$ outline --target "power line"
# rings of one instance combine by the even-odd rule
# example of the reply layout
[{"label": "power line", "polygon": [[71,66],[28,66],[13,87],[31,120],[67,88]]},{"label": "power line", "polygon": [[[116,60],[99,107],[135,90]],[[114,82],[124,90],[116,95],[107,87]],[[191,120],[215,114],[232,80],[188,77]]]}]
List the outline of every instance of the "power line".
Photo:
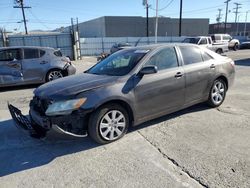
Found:
[{"label": "power line", "polygon": [[[162,8],[159,8],[158,11],[161,11],[167,8],[172,4],[174,0],[170,0],[167,4],[167,5]],[[156,9],[151,7],[149,8],[156,11]]]},{"label": "power line", "polygon": [[47,27],[44,23],[45,22],[43,22],[38,18],[36,16],[31,10],[29,10],[30,14],[40,23],[42,24],[40,25],[42,25],[46,28],[50,30],[52,28]]}]

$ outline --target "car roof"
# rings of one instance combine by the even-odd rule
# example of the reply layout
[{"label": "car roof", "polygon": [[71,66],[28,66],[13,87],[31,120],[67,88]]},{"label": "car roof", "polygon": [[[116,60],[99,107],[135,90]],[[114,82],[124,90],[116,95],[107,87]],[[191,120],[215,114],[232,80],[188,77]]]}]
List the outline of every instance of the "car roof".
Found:
[{"label": "car roof", "polygon": [[12,46],[10,47],[0,47],[0,50],[7,49],[14,49],[18,48],[29,49],[31,48],[36,49],[51,50],[55,50],[55,49],[51,47],[47,47],[33,46]]},{"label": "car roof", "polygon": [[140,46],[127,48],[126,49],[145,50],[152,50],[163,47],[168,47],[183,46],[198,46],[198,45],[187,43],[159,43],[157,44],[153,44]]}]

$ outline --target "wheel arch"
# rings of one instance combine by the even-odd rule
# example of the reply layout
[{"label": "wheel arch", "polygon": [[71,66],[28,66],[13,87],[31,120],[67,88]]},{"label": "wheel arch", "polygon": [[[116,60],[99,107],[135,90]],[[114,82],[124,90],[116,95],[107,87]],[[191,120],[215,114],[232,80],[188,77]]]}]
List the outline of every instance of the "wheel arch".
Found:
[{"label": "wheel arch", "polygon": [[225,77],[227,76],[221,75],[219,76],[214,80],[216,80],[220,79],[224,81],[226,85],[226,90],[228,90],[228,79]]}]

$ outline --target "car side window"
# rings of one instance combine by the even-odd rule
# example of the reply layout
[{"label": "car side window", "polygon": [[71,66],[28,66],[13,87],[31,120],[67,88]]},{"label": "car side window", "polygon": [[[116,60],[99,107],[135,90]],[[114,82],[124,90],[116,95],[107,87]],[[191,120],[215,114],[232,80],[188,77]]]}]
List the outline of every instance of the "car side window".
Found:
[{"label": "car side window", "polygon": [[43,50],[39,50],[40,54],[39,53],[40,56],[38,57],[43,57],[41,56],[45,55],[45,51]]},{"label": "car side window", "polygon": [[20,50],[18,49],[6,49],[8,50],[4,50],[0,51],[0,61],[12,61],[16,59],[16,60],[20,60],[21,58],[20,54]]},{"label": "car side window", "polygon": [[176,67],[178,66],[178,62],[175,50],[173,47],[169,47],[161,50],[151,57],[148,62],[146,62],[144,66],[150,65],[154,65],[157,66],[158,70],[162,70],[170,68]]},{"label": "car side window", "polygon": [[30,59],[39,58],[39,50],[37,49],[26,49],[25,47],[24,52],[24,59]]},{"label": "car side window", "polygon": [[180,47],[179,47],[182,54],[183,60],[185,65],[193,64],[196,63],[203,62],[203,59],[202,58],[200,49],[198,47],[188,46],[182,46]]},{"label": "car side window", "polygon": [[202,38],[200,42],[200,44],[207,44],[207,42],[206,38]]},{"label": "car side window", "polygon": [[202,52],[202,55],[203,61],[207,61],[212,59],[214,58],[207,53],[206,52]]}]

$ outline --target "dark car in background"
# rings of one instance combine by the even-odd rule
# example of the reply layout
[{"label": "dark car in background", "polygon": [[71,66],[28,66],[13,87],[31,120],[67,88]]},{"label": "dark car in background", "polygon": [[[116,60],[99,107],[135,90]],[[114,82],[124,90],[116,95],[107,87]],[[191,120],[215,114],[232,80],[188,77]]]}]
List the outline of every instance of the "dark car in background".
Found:
[{"label": "dark car in background", "polygon": [[111,48],[110,51],[111,54],[122,49],[129,47],[133,46],[132,45],[128,43],[118,43],[114,44]]},{"label": "dark car in background", "polygon": [[245,41],[247,42],[242,42],[240,45],[240,49],[250,49],[250,41]]},{"label": "dark car in background", "polygon": [[233,84],[235,72],[234,62],[229,58],[221,56],[209,50],[196,45],[179,43],[181,44],[161,44],[130,48],[119,51],[111,55],[88,70],[84,73],[56,80],[45,84],[37,88],[34,92],[34,96],[30,104],[30,114],[29,119],[21,114],[20,110],[10,104],[8,105],[11,114],[17,125],[25,129],[30,131],[31,135],[37,137],[41,137],[45,136],[47,131],[54,129],[62,133],[80,137],[84,137],[88,134],[97,142],[103,144],[112,142],[122,137],[127,131],[129,127],[141,124],[141,123],[188,107],[197,103],[206,102],[213,107],[217,107],[221,105],[225,99],[227,90]]},{"label": "dark car in background", "polygon": [[0,87],[19,85],[30,84],[42,83],[50,81],[66,76],[70,75],[75,74],[76,70],[75,66],[71,62],[67,57],[63,56],[60,50],[56,50],[52,48],[46,47],[30,47],[26,46],[24,47],[12,47],[0,48]]}]

